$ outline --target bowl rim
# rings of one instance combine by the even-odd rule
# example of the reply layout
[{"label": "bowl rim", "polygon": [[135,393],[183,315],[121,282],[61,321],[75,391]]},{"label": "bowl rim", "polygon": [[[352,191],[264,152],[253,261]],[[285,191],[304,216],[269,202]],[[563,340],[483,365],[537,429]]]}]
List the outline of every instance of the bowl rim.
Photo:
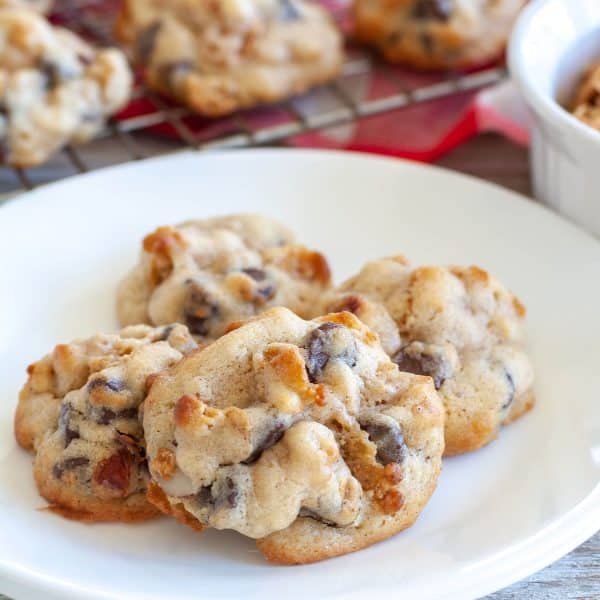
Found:
[{"label": "bowl rim", "polygon": [[[514,28],[510,38],[507,53],[509,73],[515,82],[529,105],[547,121],[551,121],[563,129],[569,129],[587,141],[597,144],[600,140],[600,132],[576,118],[553,97],[548,94],[543,93],[532,84],[528,77],[522,58],[522,42],[529,33],[532,24],[539,12],[552,2],[565,3],[567,0],[536,0],[528,5],[521,14]],[[570,3],[579,0],[568,0]]]}]

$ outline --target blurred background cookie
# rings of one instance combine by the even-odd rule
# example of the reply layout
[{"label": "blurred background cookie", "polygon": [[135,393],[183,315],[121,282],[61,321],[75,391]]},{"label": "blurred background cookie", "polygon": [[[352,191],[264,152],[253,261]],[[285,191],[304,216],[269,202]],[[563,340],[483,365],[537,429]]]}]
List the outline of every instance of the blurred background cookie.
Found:
[{"label": "blurred background cookie", "polygon": [[103,129],[107,118],[125,105],[131,95],[132,76],[123,52],[113,48],[97,50],[66,29],[53,26],[42,16],[33,10],[25,8],[0,8],[0,136],[3,162],[15,166],[30,166],[42,163],[65,144],[78,144],[88,141]]},{"label": "blurred background cookie", "polygon": [[120,284],[117,299],[117,310],[121,324],[146,323],[157,325],[178,322],[185,323],[198,339],[214,339],[223,334],[231,323],[258,314],[270,307],[283,305],[300,315],[307,315],[319,296],[330,286],[330,270],[326,259],[322,254],[295,243],[291,232],[273,220],[256,215],[234,215],[186,222],[177,226],[162,226],[145,238],[139,263]]},{"label": "blurred background cookie", "polygon": [[118,18],[116,30],[119,39],[133,47],[136,61],[144,67],[146,81],[149,86],[202,114],[213,116],[223,115],[259,104],[270,103],[304,92],[314,86],[334,78],[340,71],[343,59],[342,38],[326,11],[315,3],[298,0],[228,0],[224,2],[177,0],[167,3],[156,0],[125,0]]},{"label": "blurred background cookie", "polygon": [[504,49],[510,32],[519,12],[528,0],[354,0],[354,11],[356,27],[355,33],[358,39],[377,48],[387,61],[401,63],[418,69],[435,70],[466,68],[485,64],[500,56]]}]

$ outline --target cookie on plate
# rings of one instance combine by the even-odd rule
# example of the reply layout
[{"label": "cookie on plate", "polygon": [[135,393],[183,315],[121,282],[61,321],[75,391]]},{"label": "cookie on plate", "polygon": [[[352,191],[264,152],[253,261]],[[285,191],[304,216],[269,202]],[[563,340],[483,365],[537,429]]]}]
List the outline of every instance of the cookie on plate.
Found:
[{"label": "cookie on plate", "polygon": [[184,325],[177,325],[155,328],[139,325],[126,328],[116,334],[99,334],[87,339],[76,340],[69,344],[60,344],[48,355],[28,368],[29,378],[21,392],[15,418],[15,434],[20,446],[35,452],[34,475],[39,491],[55,511],[70,518],[92,521],[114,520],[127,521],[142,520],[155,515],[157,511],[146,499],[147,468],[145,459],[142,427],[138,417],[138,409],[153,375],[181,359],[184,354],[197,346]]},{"label": "cookie on plate", "polygon": [[352,314],[344,312],[306,321],[279,306],[247,322],[200,351],[193,352],[176,365],[156,378],[145,401],[143,419],[151,477],[150,498],[162,509],[195,528],[232,529],[257,540],[258,547],[270,561],[288,564],[308,563],[361,549],[411,526],[435,489],[443,451],[443,407],[430,378],[401,372],[381,348],[377,336]]},{"label": "cookie on plate", "polygon": [[[404,371],[431,376],[443,400],[446,411],[445,439],[447,456],[474,450],[495,439],[502,425],[510,423],[529,410],[534,405],[532,365],[523,345],[523,321],[526,311],[520,301],[487,272],[477,267],[447,267],[431,266],[412,268],[403,256],[398,256],[369,262],[358,274],[341,285],[317,310],[326,312],[339,305],[336,294],[351,297],[358,294],[384,306],[396,325],[402,344],[391,356],[393,361]],[[364,321],[375,329],[382,326],[370,324],[369,314],[358,314]],[[345,309],[353,310],[348,303]]]},{"label": "cookie on plate", "polygon": [[358,39],[378,49],[387,61],[401,63],[418,69],[435,70],[466,68],[484,64],[499,57],[502,53],[515,20],[527,0],[354,0],[354,10],[356,35]]},{"label": "cookie on plate", "polygon": [[167,3],[160,0],[125,0],[117,22],[117,35],[124,42],[133,46],[137,62],[145,67],[146,81],[150,87],[204,115],[218,116],[260,104],[271,103],[306,91],[312,87],[334,78],[340,71],[343,59],[342,37],[324,9],[315,3],[302,0],[229,0],[225,2],[176,0]]},{"label": "cookie on plate", "polygon": [[123,325],[142,322],[158,325],[173,322],[184,322],[198,339],[216,339],[226,331],[230,323],[253,316],[272,306],[284,305],[301,315],[306,314],[330,283],[330,273],[326,259],[319,253],[293,243],[293,236],[287,229],[271,219],[253,215],[233,215],[189,222],[173,227],[161,227],[145,238],[139,263],[122,282],[118,290],[117,307],[120,320]]},{"label": "cookie on plate", "polygon": [[52,26],[45,18],[33,10],[24,8],[0,8],[0,104],[0,139],[2,143],[2,162],[15,166],[24,167],[41,164],[65,144],[78,144],[88,141],[104,128],[107,117],[116,112],[127,103],[131,93],[132,76],[123,52],[113,48],[95,49],[66,29]]}]

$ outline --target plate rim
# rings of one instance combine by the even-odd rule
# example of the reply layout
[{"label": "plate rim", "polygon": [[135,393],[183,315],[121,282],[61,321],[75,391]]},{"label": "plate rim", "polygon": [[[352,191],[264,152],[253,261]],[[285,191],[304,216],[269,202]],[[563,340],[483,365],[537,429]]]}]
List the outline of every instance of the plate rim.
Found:
[{"label": "plate rim", "polygon": [[[469,576],[445,596],[450,599],[484,595],[512,584],[538,571],[568,553],[600,530],[600,478],[595,487],[571,509],[545,526],[536,533],[520,542],[483,558],[469,567]],[[600,240],[543,205],[522,194],[476,177],[441,167],[409,160],[366,153],[322,149],[268,148],[228,150],[222,153],[185,150],[124,164],[113,165],[40,186],[30,191],[17,194],[0,205],[0,216],[19,209],[25,203],[48,202],[44,197],[45,191],[96,178],[110,177],[112,171],[134,171],[142,164],[176,161],[192,157],[201,160],[205,157],[221,160],[238,160],[249,155],[306,156],[317,155],[325,160],[330,157],[384,163],[407,169],[434,173],[439,177],[451,178],[482,189],[493,189],[514,200],[525,201],[531,210],[539,210],[588,241],[600,245]],[[0,557],[0,579],[65,597],[94,599],[111,599],[121,597],[110,592],[83,587],[67,580],[31,570],[26,566]],[[376,588],[382,598],[394,594],[394,588]],[[345,597],[360,598],[365,591],[360,589]],[[213,598],[209,595],[202,598]]]},{"label": "plate rim", "polygon": [[253,155],[318,155],[335,158],[345,158],[384,163],[410,169],[428,171],[438,177],[449,177],[459,181],[489,188],[511,197],[513,201],[525,201],[527,206],[534,210],[540,211],[550,218],[585,238],[590,242],[600,245],[600,239],[571,220],[534,198],[491,181],[473,175],[435,164],[422,162],[416,160],[357,150],[342,150],[325,148],[267,147],[253,147],[216,150],[210,149],[205,150],[183,149],[134,161],[104,166],[87,172],[74,174],[61,179],[38,185],[34,189],[18,192],[0,203],[0,211],[11,210],[24,203],[38,202],[37,196],[44,191],[103,176],[110,176],[111,171],[121,171],[134,170],[141,165],[146,165],[150,163],[169,162],[193,157],[199,159],[206,157],[228,160],[232,157],[236,159],[242,156]]}]

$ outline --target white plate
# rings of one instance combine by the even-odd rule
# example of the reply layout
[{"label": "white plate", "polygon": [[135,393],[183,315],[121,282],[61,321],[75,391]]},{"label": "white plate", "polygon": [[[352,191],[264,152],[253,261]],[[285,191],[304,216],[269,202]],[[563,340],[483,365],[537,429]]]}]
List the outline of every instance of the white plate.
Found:
[{"label": "white plate", "polygon": [[[413,598],[463,598],[481,595],[520,579],[560,557],[600,528],[600,371],[598,367],[600,331],[600,244],[546,210],[508,191],[440,170],[394,160],[338,153],[268,150],[205,155],[187,154],[110,169],[49,186],[10,202],[0,213],[0,458],[0,590],[20,598],[40,597],[40,590],[58,597],[151,599],[180,598]],[[418,262],[481,264],[496,273],[529,306],[528,332],[536,371],[538,404],[533,412],[503,432],[499,440],[479,452],[446,461],[436,493],[414,527],[392,539],[355,554],[309,566],[287,568],[266,565],[251,541],[232,533],[209,532],[200,536],[167,518],[136,526],[78,524],[35,509],[44,506],[32,483],[29,455],[17,448],[12,436],[12,415],[25,366],[60,341],[116,327],[113,305],[115,284],[135,261],[141,236],[159,224],[232,211],[254,211],[277,217],[295,228],[302,239],[328,253],[338,279],[346,277],[368,259],[402,251]]]}]

